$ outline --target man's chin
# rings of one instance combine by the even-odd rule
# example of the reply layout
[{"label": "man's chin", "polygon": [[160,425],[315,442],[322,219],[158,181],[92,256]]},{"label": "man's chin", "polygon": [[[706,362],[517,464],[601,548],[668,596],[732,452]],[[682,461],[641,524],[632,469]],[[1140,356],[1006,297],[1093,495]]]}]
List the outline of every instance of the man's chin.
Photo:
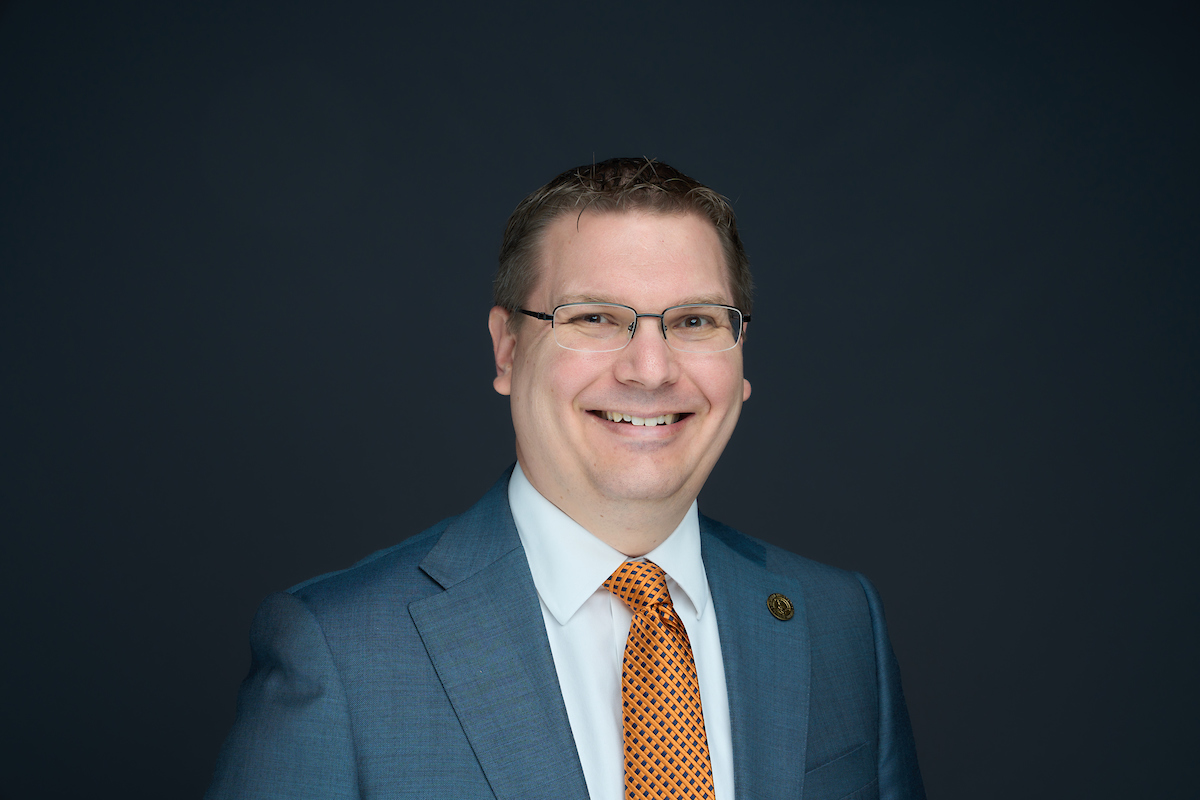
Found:
[{"label": "man's chin", "polygon": [[687,477],[674,473],[664,473],[660,471],[622,468],[618,470],[594,473],[590,476],[592,485],[600,495],[612,501],[635,503],[648,502],[663,502],[678,498],[686,491]]}]

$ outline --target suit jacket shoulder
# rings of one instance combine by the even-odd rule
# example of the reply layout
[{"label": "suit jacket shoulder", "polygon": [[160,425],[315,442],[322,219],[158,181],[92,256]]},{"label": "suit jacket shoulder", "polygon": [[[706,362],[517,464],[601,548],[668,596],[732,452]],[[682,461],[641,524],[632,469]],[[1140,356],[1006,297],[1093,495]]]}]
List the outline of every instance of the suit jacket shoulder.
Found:
[{"label": "suit jacket shoulder", "polygon": [[424,531],[388,548],[373,553],[350,567],[320,575],[289,588],[286,592],[305,604],[316,614],[344,613],[347,608],[384,597],[391,602],[411,601],[439,590],[437,583],[420,570],[420,565],[446,529],[456,518],[452,517],[439,522]]},{"label": "suit jacket shoulder", "polygon": [[474,507],[343,571],[326,574],[266,598],[251,629],[252,665],[239,693],[237,719],[218,759],[209,798],[442,797],[469,798],[586,798],[586,787],[574,747],[533,582],[507,506],[507,475]]}]

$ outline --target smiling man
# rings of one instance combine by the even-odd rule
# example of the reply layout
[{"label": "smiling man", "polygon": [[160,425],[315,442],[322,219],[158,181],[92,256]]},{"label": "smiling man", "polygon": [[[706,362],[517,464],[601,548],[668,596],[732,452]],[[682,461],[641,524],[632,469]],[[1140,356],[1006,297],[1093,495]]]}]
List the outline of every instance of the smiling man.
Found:
[{"label": "smiling man", "polygon": [[342,572],[316,579],[265,600],[252,629],[253,664],[239,696],[237,720],[221,754],[209,797],[684,798],[918,798],[924,796],[897,668],[874,589],[862,576],[825,567],[746,536],[698,514],[696,498],[732,434],[751,389],[741,366],[752,302],[749,269],[732,210],[722,197],[669,166],[643,159],[615,159],[565,172],[519,204],[505,231],[489,324],[496,363],[495,389],[510,398],[518,462],[474,508]]},{"label": "smiling man", "polygon": [[545,228],[538,280],[521,302],[554,314],[495,307],[489,320],[497,362],[496,390],[511,395],[518,461],[526,476],[542,495],[595,536],[627,555],[642,556],[666,539],[684,517],[728,441],[751,387],[742,375],[741,334],[745,324],[737,308],[718,233],[707,219],[692,213],[632,210],[603,212],[590,209],[581,215],[561,214]]}]

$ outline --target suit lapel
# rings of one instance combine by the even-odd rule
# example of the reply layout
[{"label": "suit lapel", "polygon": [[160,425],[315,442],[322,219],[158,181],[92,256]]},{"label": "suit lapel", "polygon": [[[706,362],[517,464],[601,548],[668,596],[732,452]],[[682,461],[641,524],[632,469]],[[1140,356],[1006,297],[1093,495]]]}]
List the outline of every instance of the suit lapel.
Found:
[{"label": "suit lapel", "polygon": [[535,587],[508,506],[506,477],[478,504],[451,524],[420,566],[445,590],[410,605],[408,609],[439,677],[496,798],[587,798],[587,791],[556,674]]},{"label": "suit lapel", "polygon": [[[702,553],[717,620],[729,701],[737,798],[801,797],[803,793],[811,677],[809,635],[803,594],[800,583],[768,571],[764,565],[765,553],[761,544],[701,515]],[[786,595],[796,608],[793,619],[782,623],[767,609],[767,597],[776,592]]]}]

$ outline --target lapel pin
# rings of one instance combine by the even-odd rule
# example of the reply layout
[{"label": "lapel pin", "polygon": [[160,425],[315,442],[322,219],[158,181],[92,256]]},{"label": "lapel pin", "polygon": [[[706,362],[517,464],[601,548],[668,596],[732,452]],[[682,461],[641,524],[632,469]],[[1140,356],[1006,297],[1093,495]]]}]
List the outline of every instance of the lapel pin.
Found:
[{"label": "lapel pin", "polygon": [[787,621],[793,618],[794,614],[794,607],[790,600],[782,594],[778,593],[772,593],[767,600],[767,606],[771,614],[780,621]]}]

